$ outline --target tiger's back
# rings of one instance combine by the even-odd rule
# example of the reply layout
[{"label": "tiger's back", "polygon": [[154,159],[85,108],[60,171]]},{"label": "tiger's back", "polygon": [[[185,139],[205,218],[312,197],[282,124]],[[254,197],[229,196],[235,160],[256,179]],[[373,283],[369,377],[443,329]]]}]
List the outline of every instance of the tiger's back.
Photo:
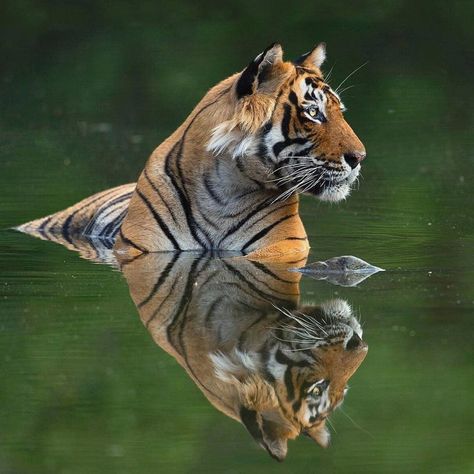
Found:
[{"label": "tiger's back", "polygon": [[41,239],[53,241],[61,244],[73,250],[79,250],[81,238],[92,238],[113,244],[128,210],[131,197],[136,187],[136,183],[130,183],[99,192],[82,200],[74,205],[56,213],[26,223],[17,227],[15,229]]}]

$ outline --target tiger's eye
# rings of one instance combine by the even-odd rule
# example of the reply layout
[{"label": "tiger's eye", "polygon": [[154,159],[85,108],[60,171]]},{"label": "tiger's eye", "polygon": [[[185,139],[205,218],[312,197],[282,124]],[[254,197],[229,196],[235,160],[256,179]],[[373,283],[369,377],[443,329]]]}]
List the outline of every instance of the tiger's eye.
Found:
[{"label": "tiger's eye", "polygon": [[311,117],[315,117],[317,114],[317,109],[315,107],[311,107],[308,109],[308,113]]}]

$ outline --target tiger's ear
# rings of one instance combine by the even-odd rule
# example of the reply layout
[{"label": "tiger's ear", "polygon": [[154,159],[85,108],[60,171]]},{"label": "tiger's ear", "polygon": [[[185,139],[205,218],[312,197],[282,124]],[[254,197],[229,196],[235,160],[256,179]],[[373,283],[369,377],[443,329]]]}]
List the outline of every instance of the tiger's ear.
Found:
[{"label": "tiger's ear", "polygon": [[258,90],[271,76],[272,69],[277,65],[282,62],[283,51],[281,45],[277,43],[274,43],[268,47],[253,60],[241,74],[236,86],[236,94],[239,99],[252,94]]},{"label": "tiger's ear", "polygon": [[271,420],[267,420],[262,416],[262,428],[264,435],[264,439],[267,450],[272,457],[281,462],[286,458],[288,449],[287,445],[289,434],[287,428],[283,425]]},{"label": "tiger's ear", "polygon": [[320,43],[310,51],[304,54],[299,58],[295,62],[295,64],[312,69],[316,68],[319,69],[324,62],[326,58],[326,47],[325,43]]},{"label": "tiger's ear", "polygon": [[279,426],[277,422],[265,420],[258,412],[242,406],[240,411],[240,415],[242,422],[255,441],[275,459],[281,462],[286,458],[287,452],[287,440],[288,438],[283,427]]},{"label": "tiger's ear", "polygon": [[326,448],[328,447],[330,440],[330,433],[325,425],[325,420],[323,423],[310,429],[305,431],[304,433],[318,443],[321,447]]}]

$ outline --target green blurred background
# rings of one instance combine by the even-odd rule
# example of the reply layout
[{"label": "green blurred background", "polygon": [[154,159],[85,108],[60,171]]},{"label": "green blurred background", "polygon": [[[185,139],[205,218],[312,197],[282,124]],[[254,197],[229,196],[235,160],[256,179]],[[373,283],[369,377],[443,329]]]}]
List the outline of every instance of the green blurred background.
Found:
[{"label": "green blurred background", "polygon": [[241,427],[214,410],[174,361],[155,346],[140,322],[121,275],[104,266],[83,261],[65,249],[5,230],[0,231],[0,473],[258,472],[473,473],[472,346],[472,317],[474,305],[473,170],[474,160],[474,102],[471,85],[474,75],[474,3],[469,1],[365,1],[263,2],[162,1],[146,2],[3,0],[0,6],[0,225],[3,229],[59,209],[101,189],[135,180],[152,150],[178,126],[209,87],[242,68],[270,42],[281,41],[288,58],[295,58],[320,41],[326,41],[333,87],[361,64],[369,62],[346,83],[354,86],[343,94],[348,120],[365,143],[368,153],[360,189],[346,202],[334,207],[305,197],[301,209],[316,260],[350,253],[389,270],[364,282],[359,288],[341,288],[310,280],[302,282],[303,301],[317,303],[334,296],[346,298],[361,315],[370,352],[355,376],[344,409],[354,423],[340,412],[334,418],[333,446],[326,452],[303,440],[291,443],[287,461],[279,466],[257,447]]}]

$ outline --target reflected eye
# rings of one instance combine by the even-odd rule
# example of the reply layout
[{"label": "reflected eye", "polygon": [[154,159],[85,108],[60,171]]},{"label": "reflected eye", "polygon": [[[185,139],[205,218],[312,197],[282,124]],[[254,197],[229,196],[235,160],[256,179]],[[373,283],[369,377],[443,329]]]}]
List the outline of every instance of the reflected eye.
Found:
[{"label": "reflected eye", "polygon": [[321,394],[321,390],[320,388],[316,386],[312,391],[311,394],[314,396],[320,396]]},{"label": "reflected eye", "polygon": [[310,106],[306,111],[308,114],[309,115],[314,118],[318,115],[318,108],[313,106]]},{"label": "reflected eye", "polygon": [[323,379],[313,384],[309,387],[307,391],[308,395],[309,395],[315,398],[321,396],[325,388],[327,387],[328,383],[326,380]]}]

